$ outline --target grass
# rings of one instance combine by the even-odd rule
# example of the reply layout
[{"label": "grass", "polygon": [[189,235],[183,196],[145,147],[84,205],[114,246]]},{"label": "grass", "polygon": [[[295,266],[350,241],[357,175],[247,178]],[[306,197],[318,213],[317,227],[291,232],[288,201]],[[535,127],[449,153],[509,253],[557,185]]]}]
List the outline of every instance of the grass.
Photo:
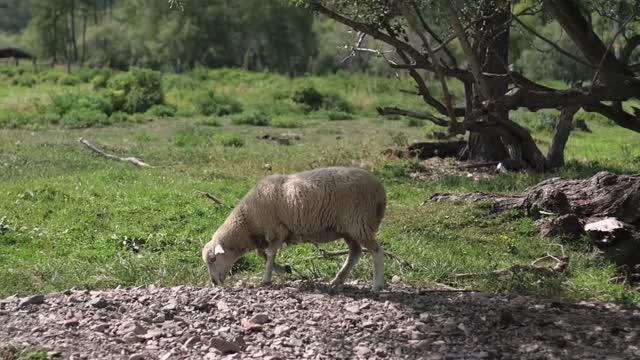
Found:
[{"label": "grass", "polygon": [[[331,94],[344,93],[355,113],[332,115],[327,111],[306,113],[297,110],[289,95],[303,80],[292,80],[276,75],[225,70],[205,71],[205,80],[195,80],[189,75],[165,75],[163,83],[172,85],[166,93],[168,103],[177,107],[176,117],[142,121],[119,121],[110,126],[68,129],[52,124],[37,128],[0,129],[0,298],[13,294],[45,293],[75,286],[95,288],[152,284],[168,286],[180,284],[207,284],[207,274],[199,252],[230,211],[215,206],[197,191],[213,193],[232,206],[262,177],[271,174],[264,165],[269,164],[275,173],[293,172],[323,166],[341,165],[368,168],[384,181],[389,200],[388,210],[378,236],[382,245],[414,264],[410,270],[389,259],[386,268],[387,281],[395,274],[416,287],[444,283],[486,290],[579,300],[596,299],[640,304],[640,295],[621,285],[607,283],[616,270],[611,265],[587,256],[584,241],[570,244],[560,239],[543,240],[537,237],[533,220],[511,212],[495,217],[484,206],[452,203],[420,204],[435,192],[491,191],[516,193],[548,176],[586,177],[604,169],[617,172],[640,172],[640,141],[637,134],[593,119],[589,124],[594,133],[573,132],[567,148],[568,166],[559,173],[542,175],[512,173],[477,182],[465,177],[448,176],[437,181],[415,181],[405,174],[419,163],[385,158],[380,151],[423,138],[433,127],[422,123],[410,128],[405,121],[387,121],[374,116],[364,105],[393,100],[398,86],[388,79],[328,77],[304,79],[320,91]],[[484,271],[532,261],[548,252],[558,255],[560,243],[571,258],[569,272],[559,279],[548,280],[519,275],[498,279],[484,276],[464,283],[454,280],[454,273]],[[216,93],[237,100],[246,112],[221,117],[185,116],[190,110],[188,91],[198,92],[192,85],[203,81],[216,87]],[[305,276],[329,280],[340,267],[342,259],[312,259],[317,252],[311,244],[283,248],[278,258]],[[98,157],[77,143],[81,136],[111,153],[139,157],[157,168],[143,169]],[[257,139],[266,132],[278,132],[277,128],[265,130],[258,116],[245,116],[262,109],[269,126],[278,126],[284,132],[293,127],[302,138],[288,147]],[[234,277],[255,280],[264,268],[262,262],[251,252],[236,265]],[[353,271],[356,278],[370,280],[371,258],[365,256]],[[541,147],[548,146],[549,132],[533,119],[531,123]],[[0,88],[0,109],[7,110],[16,102],[12,92]],[[28,98],[29,94],[42,98],[41,85],[55,93],[59,88],[36,84],[27,91],[11,86]],[[338,241],[326,248],[345,248]],[[30,114],[27,106],[19,113]],[[367,99],[355,99],[354,92]]]}]

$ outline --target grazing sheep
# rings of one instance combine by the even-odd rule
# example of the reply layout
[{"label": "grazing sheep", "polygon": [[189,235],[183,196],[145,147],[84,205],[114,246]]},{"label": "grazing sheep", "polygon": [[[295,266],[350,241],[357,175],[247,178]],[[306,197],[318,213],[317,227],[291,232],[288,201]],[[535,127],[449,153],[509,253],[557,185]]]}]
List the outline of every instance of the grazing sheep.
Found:
[{"label": "grazing sheep", "polygon": [[273,271],[282,272],[290,269],[275,263],[276,254],[281,245],[303,242],[324,243],[343,238],[348,245],[349,254],[344,264],[330,284],[337,287],[343,283],[360,257],[363,247],[369,250],[373,257],[373,291],[380,291],[384,285],[383,271],[384,251],[374,238],[384,214],[386,206],[386,197],[383,185],[369,172],[358,168],[328,167],[287,175],[273,175],[264,179],[241,200],[203,249],[202,256],[208,267],[211,281],[214,285],[222,284],[232,266],[244,253],[254,249],[267,261],[262,283],[270,284]]}]

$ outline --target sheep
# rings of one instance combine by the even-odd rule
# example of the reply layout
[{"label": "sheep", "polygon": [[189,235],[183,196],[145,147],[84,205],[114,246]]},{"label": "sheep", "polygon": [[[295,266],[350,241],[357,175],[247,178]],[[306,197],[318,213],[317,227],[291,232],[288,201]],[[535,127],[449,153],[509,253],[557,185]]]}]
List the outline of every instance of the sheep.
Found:
[{"label": "sheep", "polygon": [[382,183],[367,171],[357,168],[327,167],[286,175],[272,175],[261,180],[238,204],[204,247],[202,251],[202,257],[208,268],[212,286],[221,285],[235,262],[248,251],[254,250],[267,262],[261,284],[271,284],[273,271],[284,272],[291,269],[275,262],[276,254],[281,245],[308,242],[319,244],[344,239],[349,249],[348,256],[343,265],[331,282],[331,286],[338,287],[343,284],[361,255],[363,246],[373,254],[373,291],[380,291],[384,286],[384,251],[375,239],[375,235],[384,216],[386,205],[386,195]]}]

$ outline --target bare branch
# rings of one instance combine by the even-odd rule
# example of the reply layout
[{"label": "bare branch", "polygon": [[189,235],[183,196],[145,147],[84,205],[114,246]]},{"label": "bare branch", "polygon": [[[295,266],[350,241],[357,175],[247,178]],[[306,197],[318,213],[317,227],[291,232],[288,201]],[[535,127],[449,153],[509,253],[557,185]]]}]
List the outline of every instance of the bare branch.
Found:
[{"label": "bare branch", "polygon": [[618,36],[625,28],[628,23],[634,18],[635,14],[633,14],[622,24],[621,24],[619,28],[610,41],[598,64],[596,71],[592,80],[592,87],[596,82],[602,67],[607,56],[610,52],[610,50]]},{"label": "bare branch", "polygon": [[87,147],[96,153],[108,159],[113,160],[122,161],[131,163],[136,166],[153,168],[153,166],[147,164],[137,158],[133,157],[121,157],[111,154],[107,153],[100,149],[95,146],[88,141],[83,138],[79,138],[79,142]]},{"label": "bare branch", "polygon": [[441,3],[445,10],[452,26],[455,31],[464,51],[468,61],[469,61],[474,78],[478,86],[479,91],[485,99],[489,99],[492,96],[482,74],[481,65],[466,36],[465,31],[451,2],[447,0],[441,0]]},{"label": "bare branch", "polygon": [[523,22],[516,16],[512,18],[523,28],[527,31],[543,41],[549,45],[555,50],[578,63],[591,67],[593,67],[591,64],[584,60],[577,57],[563,49],[554,42],[527,25]]},{"label": "bare branch", "polygon": [[620,55],[620,59],[619,59],[622,63],[627,64],[631,55],[636,47],[640,46],[640,34],[638,34],[628,39],[628,40],[624,47],[621,51]]},{"label": "bare branch", "polygon": [[399,115],[428,120],[439,126],[445,127],[451,125],[447,120],[439,118],[429,113],[425,112],[419,112],[408,110],[403,109],[395,107],[378,107],[377,110],[379,114],[384,116],[389,115]]},{"label": "bare branch", "polygon": [[223,207],[227,207],[227,205],[221,200],[215,196],[209,193],[200,191],[196,191],[200,194],[204,196],[215,203]]},{"label": "bare branch", "polygon": [[422,26],[429,35],[440,44],[431,51],[436,54],[439,50],[443,50],[448,57],[451,62],[453,66],[457,67],[457,61],[447,46],[455,37],[454,35],[443,42],[436,33],[431,28],[426,22],[415,0],[412,0],[413,9],[419,20]]}]

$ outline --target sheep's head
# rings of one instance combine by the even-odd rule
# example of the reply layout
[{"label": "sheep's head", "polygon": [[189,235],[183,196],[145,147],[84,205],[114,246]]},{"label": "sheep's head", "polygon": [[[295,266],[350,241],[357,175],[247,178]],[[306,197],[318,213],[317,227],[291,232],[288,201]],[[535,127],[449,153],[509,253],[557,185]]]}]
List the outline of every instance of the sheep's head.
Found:
[{"label": "sheep's head", "polygon": [[203,259],[208,268],[210,278],[212,285],[222,285],[225,279],[229,273],[234,263],[240,258],[242,254],[235,250],[230,248],[224,248],[222,242],[214,236],[214,238],[204,246],[202,253]]}]

